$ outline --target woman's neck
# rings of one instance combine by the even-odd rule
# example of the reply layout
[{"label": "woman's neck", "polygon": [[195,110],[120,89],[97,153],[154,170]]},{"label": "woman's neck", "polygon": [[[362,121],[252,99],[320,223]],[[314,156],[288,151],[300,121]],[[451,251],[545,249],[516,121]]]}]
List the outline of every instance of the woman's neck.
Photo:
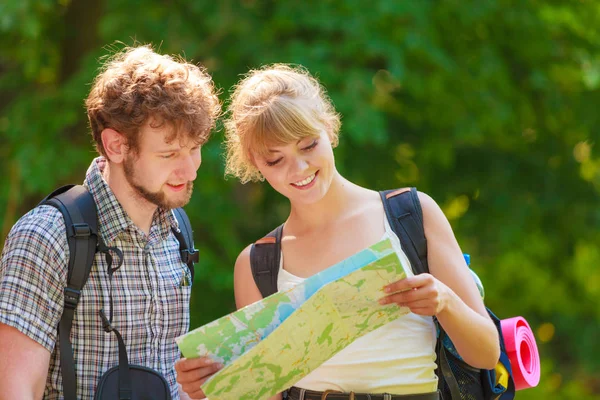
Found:
[{"label": "woman's neck", "polygon": [[335,223],[335,221],[342,219],[350,212],[355,209],[356,204],[360,199],[361,193],[364,194],[367,190],[349,181],[337,172],[336,173],[327,192],[323,198],[317,202],[312,204],[291,204],[291,211],[286,224],[286,231],[295,235],[300,235],[322,229]]}]

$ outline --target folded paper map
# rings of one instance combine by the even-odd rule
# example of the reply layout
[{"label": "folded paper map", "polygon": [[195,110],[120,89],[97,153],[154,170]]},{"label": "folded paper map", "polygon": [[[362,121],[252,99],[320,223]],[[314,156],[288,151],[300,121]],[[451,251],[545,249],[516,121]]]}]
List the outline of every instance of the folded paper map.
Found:
[{"label": "folded paper map", "polygon": [[292,385],[359,337],[380,327],[409,311],[394,305],[382,306],[376,301],[383,296],[381,287],[406,276],[389,240],[384,240],[310,278],[288,291],[275,294],[195,330],[177,339],[178,344],[184,357],[208,356],[222,363],[226,366],[203,385],[203,389],[209,400],[232,399],[264,399]]}]

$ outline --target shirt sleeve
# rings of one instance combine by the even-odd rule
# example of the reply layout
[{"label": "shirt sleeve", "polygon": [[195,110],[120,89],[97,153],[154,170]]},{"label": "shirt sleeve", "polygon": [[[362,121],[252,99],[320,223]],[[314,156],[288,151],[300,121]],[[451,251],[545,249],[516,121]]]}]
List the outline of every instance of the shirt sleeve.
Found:
[{"label": "shirt sleeve", "polygon": [[34,209],[20,219],[12,228],[5,242],[0,262],[0,322],[17,329],[52,352],[56,343],[58,323],[63,312],[64,290],[68,268],[67,263],[69,254],[63,218],[59,211],[50,206],[42,206]]}]

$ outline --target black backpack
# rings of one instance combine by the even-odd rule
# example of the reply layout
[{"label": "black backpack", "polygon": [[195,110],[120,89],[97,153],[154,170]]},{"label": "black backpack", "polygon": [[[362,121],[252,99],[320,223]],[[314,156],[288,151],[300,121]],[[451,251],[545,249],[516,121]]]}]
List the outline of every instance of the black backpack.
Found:
[{"label": "black backpack", "polygon": [[[61,213],[64,219],[70,255],[68,267],[67,284],[64,290],[64,310],[58,327],[61,371],[62,372],[64,396],[66,400],[76,400],[76,377],[70,335],[75,310],[78,304],[81,292],[89,276],[96,252],[101,252],[106,255],[109,266],[112,265],[112,255],[98,234],[97,208],[92,196],[85,187],[78,185],[67,185],[56,190],[38,204],[56,207]],[[161,374],[151,369],[141,366],[129,364],[125,345],[119,332],[110,325],[110,320],[100,311],[105,331],[115,333],[119,343],[119,365],[104,373],[100,381],[94,398],[99,400],[104,399],[134,400],[155,399],[171,399],[169,385]],[[194,248],[192,231],[190,222],[183,208],[173,209],[178,222],[180,230],[172,229],[179,243],[182,261],[187,264],[193,281],[194,265],[198,260],[198,252]],[[109,267],[110,274],[116,270]],[[117,248],[109,249],[120,253]]]},{"label": "black backpack", "polygon": [[[497,328],[500,340],[501,356],[499,362],[509,375],[507,388],[497,382],[496,371],[479,369],[471,367],[450,350],[453,346],[440,324],[434,319],[438,334],[436,346],[436,358],[438,381],[438,387],[444,400],[509,400],[514,398],[515,389],[510,362],[506,350],[499,319],[488,309],[487,310]],[[380,192],[386,215],[391,227],[399,238],[402,248],[409,260],[415,275],[429,272],[427,257],[427,243],[424,231],[421,205],[415,187]],[[252,244],[250,256],[252,274],[261,294],[265,297],[277,292],[277,276],[279,271],[283,225],[282,224],[265,237]]]}]

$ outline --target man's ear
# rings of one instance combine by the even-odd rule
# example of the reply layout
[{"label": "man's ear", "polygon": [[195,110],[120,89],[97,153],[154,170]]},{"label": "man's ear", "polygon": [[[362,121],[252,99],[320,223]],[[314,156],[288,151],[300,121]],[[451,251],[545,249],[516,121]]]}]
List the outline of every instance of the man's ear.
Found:
[{"label": "man's ear", "polygon": [[123,162],[125,156],[127,151],[127,142],[125,136],[113,129],[108,128],[101,131],[101,137],[104,150],[109,161],[113,162],[118,164]]}]

